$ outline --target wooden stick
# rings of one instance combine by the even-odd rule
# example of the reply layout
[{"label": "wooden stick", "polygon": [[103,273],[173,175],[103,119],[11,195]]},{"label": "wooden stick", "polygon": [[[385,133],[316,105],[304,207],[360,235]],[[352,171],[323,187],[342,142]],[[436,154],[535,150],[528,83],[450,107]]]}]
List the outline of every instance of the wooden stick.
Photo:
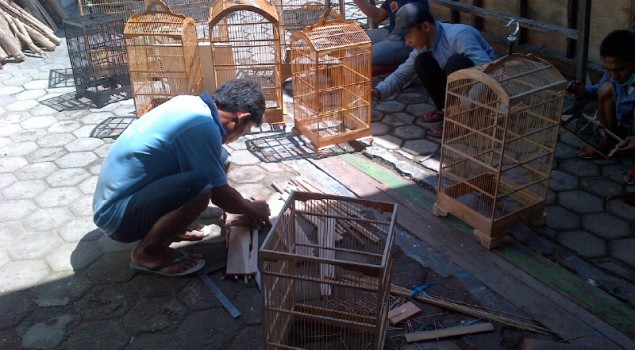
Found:
[{"label": "wooden stick", "polygon": [[40,45],[44,50],[48,51],[52,51],[58,46],[41,33],[31,27],[27,25],[22,24],[18,19],[14,19],[17,21],[24,27],[26,31],[32,39]]},{"label": "wooden stick", "polygon": [[[42,57],[48,56],[39,48],[35,45],[29,36],[25,29],[21,28],[18,25],[17,19],[13,18],[5,13],[3,15],[7,21],[15,36],[17,36],[23,44],[27,46],[32,52],[37,53]],[[20,30],[22,29],[25,31],[23,32]]]},{"label": "wooden stick", "polygon": [[0,64],[4,64],[4,63],[8,57],[7,53],[2,49],[1,44],[0,46]]},{"label": "wooden stick", "polygon": [[9,57],[13,57],[17,62],[21,62],[25,60],[25,56],[21,50],[21,45],[19,39],[12,33],[8,22],[5,18],[3,14],[5,14],[0,9],[0,46],[6,53]]},{"label": "wooden stick", "polygon": [[419,332],[407,333],[404,336],[407,342],[413,342],[429,340],[446,338],[454,336],[493,331],[495,327],[490,323],[479,323],[474,325],[456,327]]},{"label": "wooden stick", "polygon": [[12,5],[8,4],[5,0],[0,0],[0,9],[3,10],[12,17],[16,18],[20,18],[23,22],[27,24],[44,35],[50,40],[57,45],[61,44],[61,39],[54,34],[53,30],[32,16],[17,5]]}]

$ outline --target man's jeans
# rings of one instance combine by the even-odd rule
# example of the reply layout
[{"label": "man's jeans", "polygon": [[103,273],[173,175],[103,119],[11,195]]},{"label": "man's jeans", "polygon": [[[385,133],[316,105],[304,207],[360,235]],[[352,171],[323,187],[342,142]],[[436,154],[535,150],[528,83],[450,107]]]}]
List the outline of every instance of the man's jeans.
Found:
[{"label": "man's jeans", "polygon": [[403,38],[404,37],[389,33],[387,29],[383,28],[379,28],[375,29],[368,29],[366,32],[372,43],[372,63],[375,65],[391,65],[400,64],[406,61],[410,52],[412,49],[406,46]]}]

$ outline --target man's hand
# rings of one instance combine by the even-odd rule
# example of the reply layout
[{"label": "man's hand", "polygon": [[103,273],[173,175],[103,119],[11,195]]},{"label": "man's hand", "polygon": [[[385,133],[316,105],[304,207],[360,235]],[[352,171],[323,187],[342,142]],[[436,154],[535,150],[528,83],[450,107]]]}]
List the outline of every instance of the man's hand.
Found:
[{"label": "man's hand", "polygon": [[371,91],[371,96],[372,100],[379,100],[381,99],[381,95],[379,91],[375,88],[374,87]]},{"label": "man's hand", "polygon": [[635,134],[634,136],[630,136],[628,137],[622,142],[618,145],[618,152],[635,152]]},{"label": "man's hand", "polygon": [[254,224],[259,228],[260,228],[266,225],[271,225],[269,218],[271,214],[271,210],[270,210],[269,206],[265,200],[251,200],[252,210],[249,216],[254,220]]},{"label": "man's hand", "polygon": [[584,84],[582,81],[577,80],[569,83],[565,90],[565,91],[571,95],[576,98],[583,98],[586,94],[586,92]]}]

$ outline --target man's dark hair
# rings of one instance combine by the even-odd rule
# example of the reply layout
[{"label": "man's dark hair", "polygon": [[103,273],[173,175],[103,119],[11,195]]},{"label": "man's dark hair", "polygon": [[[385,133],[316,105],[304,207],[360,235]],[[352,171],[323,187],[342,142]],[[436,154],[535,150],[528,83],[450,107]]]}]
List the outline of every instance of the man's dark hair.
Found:
[{"label": "man's dark hair", "polygon": [[413,24],[413,25],[420,26],[422,23],[427,22],[432,23],[430,24],[435,24],[436,22],[429,10],[422,5],[416,3],[418,8],[417,14],[414,19]]},{"label": "man's dark hair", "polygon": [[630,63],[635,63],[635,34],[628,30],[615,30],[608,34],[602,41],[600,47],[600,57],[614,57]]},{"label": "man's dark hair", "polygon": [[218,109],[231,113],[242,112],[247,112],[251,114],[249,120],[253,122],[258,126],[262,124],[266,106],[263,92],[261,86],[256,81],[247,79],[235,79],[227,82],[220,86],[211,96]]}]

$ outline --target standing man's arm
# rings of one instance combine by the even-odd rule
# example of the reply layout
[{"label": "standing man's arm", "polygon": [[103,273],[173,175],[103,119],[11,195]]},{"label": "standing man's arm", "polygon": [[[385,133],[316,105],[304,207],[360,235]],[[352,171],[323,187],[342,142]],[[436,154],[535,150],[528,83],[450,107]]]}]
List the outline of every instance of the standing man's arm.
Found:
[{"label": "standing man's arm", "polygon": [[379,8],[372,4],[371,4],[369,0],[354,0],[354,2],[363,13],[371,20],[376,23],[381,23],[389,17],[390,13],[381,7]]}]

